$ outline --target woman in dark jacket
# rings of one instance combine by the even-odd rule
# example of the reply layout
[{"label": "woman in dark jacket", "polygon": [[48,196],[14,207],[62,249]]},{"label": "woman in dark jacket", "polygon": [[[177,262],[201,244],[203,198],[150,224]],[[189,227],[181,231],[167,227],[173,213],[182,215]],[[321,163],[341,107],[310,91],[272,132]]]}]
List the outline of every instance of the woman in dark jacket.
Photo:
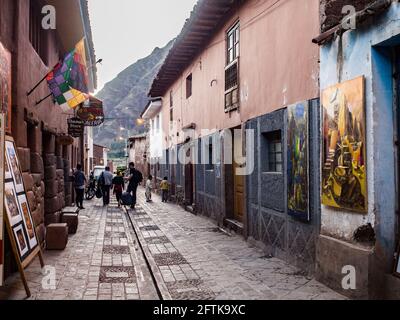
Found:
[{"label": "woman in dark jacket", "polygon": [[116,198],[118,203],[118,207],[121,207],[121,199],[123,191],[125,187],[124,179],[123,178],[120,171],[118,171],[117,174],[117,176],[113,178],[112,184],[113,192],[116,196]]}]

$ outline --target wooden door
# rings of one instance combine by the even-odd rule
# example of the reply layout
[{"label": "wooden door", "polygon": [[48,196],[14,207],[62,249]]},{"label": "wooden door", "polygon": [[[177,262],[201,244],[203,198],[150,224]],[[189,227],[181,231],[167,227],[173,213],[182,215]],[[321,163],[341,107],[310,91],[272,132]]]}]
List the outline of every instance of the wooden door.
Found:
[{"label": "wooden door", "polygon": [[241,168],[242,166],[235,162],[235,158],[236,150],[242,150],[242,136],[237,134],[234,136],[233,153],[233,158],[234,192],[234,219],[239,222],[243,222],[244,212],[244,204],[245,194],[244,196],[245,188],[245,176],[237,174],[237,169]]},{"label": "wooden door", "polygon": [[193,196],[193,167],[192,163],[189,163],[185,165],[185,177],[184,182],[185,180],[185,201],[188,206],[192,205],[194,201]]}]

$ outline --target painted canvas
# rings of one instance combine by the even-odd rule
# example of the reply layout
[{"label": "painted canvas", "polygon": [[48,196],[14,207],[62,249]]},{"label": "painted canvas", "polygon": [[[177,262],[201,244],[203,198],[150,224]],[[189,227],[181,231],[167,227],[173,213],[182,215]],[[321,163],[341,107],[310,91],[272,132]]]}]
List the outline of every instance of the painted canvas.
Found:
[{"label": "painted canvas", "polygon": [[364,76],[359,78],[338,84],[326,89],[322,91],[323,119],[323,136],[324,140],[323,153],[322,193],[322,204],[328,206],[363,213],[367,213],[367,190],[366,167],[366,143],[365,128],[366,124],[365,113],[365,93]]},{"label": "painted canvas", "polygon": [[288,163],[287,167],[288,173],[288,213],[293,216],[309,221],[310,220],[309,207],[309,181],[308,174],[309,170],[308,165],[309,150],[308,135],[308,102],[304,102],[288,106],[288,152]]},{"label": "painted canvas", "polygon": [[18,157],[16,151],[14,143],[10,141],[6,141],[5,143],[6,153],[7,156],[9,169],[10,169],[14,180],[15,186],[17,193],[23,192],[24,190],[22,175],[20,170]]},{"label": "painted canvas", "polygon": [[0,112],[5,114],[6,132],[11,132],[11,71],[12,73],[11,64],[11,55],[9,51],[5,49],[3,45],[0,42]]},{"label": "painted canvas", "polygon": [[25,194],[24,194],[20,196],[19,195],[18,200],[23,218],[25,229],[27,233],[29,242],[30,248],[35,248],[38,244],[35,233],[34,226],[28,202]]},{"label": "painted canvas", "polygon": [[14,234],[21,259],[29,252],[29,249],[26,237],[23,229],[23,225],[21,224],[20,224],[13,228],[13,230]]},{"label": "painted canvas", "polygon": [[8,216],[8,220],[10,221],[10,226],[14,226],[20,222],[22,221],[22,215],[21,215],[17,200],[17,195],[14,186],[13,182],[7,182],[5,185],[4,189],[4,193],[5,205]]},{"label": "painted canvas", "polygon": [[[4,148],[5,130],[5,115],[2,113],[0,113],[0,194],[4,194],[4,184],[5,162],[5,152]],[[0,286],[4,285],[3,284],[3,277],[4,245],[3,240],[4,236],[3,231],[4,233],[4,197],[0,197]]]}]

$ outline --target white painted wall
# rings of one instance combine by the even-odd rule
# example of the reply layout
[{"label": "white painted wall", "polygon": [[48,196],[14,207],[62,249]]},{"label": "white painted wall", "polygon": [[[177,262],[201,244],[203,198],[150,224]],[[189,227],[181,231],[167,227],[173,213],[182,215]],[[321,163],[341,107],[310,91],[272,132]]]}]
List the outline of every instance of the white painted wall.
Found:
[{"label": "white painted wall", "polygon": [[150,159],[155,159],[160,158],[162,157],[163,147],[163,140],[162,142],[163,137],[162,122],[163,121],[161,111],[154,116],[154,117],[149,120],[150,126],[150,141]]}]

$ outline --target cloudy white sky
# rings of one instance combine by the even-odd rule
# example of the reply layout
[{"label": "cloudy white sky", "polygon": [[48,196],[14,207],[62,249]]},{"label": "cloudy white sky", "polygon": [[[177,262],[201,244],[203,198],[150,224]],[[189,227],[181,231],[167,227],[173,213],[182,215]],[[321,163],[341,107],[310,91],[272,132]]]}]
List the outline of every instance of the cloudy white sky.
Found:
[{"label": "cloudy white sky", "polygon": [[155,47],[162,47],[179,34],[186,19],[187,19],[197,0],[88,0],[93,35],[96,53],[97,58],[103,58],[103,64],[98,67],[98,76],[99,80],[98,91],[104,86],[104,84],[111,80],[121,71],[139,59],[145,57],[151,53]]}]

